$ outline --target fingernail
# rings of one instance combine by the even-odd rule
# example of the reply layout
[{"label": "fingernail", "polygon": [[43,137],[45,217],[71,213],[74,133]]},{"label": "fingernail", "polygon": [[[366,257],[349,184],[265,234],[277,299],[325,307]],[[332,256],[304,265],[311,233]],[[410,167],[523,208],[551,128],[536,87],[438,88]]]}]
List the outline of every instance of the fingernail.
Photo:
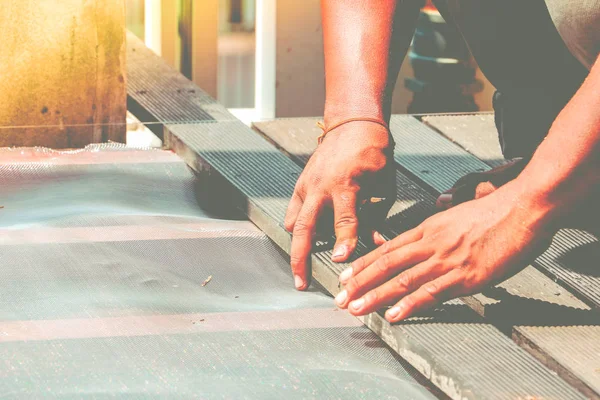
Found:
[{"label": "fingernail", "polygon": [[346,290],[342,290],[335,298],[335,302],[339,305],[343,305],[347,298],[347,292]]},{"label": "fingernail", "polygon": [[353,309],[358,311],[359,310],[364,306],[365,300],[361,298],[352,302],[350,305]]},{"label": "fingernail", "polygon": [[301,289],[304,285],[304,282],[302,278],[299,277],[301,276],[295,275],[294,278],[295,286],[297,289]]},{"label": "fingernail", "polygon": [[379,232],[375,232],[375,234],[376,238],[380,241],[385,242],[386,240]]},{"label": "fingernail", "polygon": [[398,306],[395,306],[391,308],[386,312],[388,319],[394,319],[400,314],[401,310],[402,309]]},{"label": "fingernail", "polygon": [[347,245],[340,245],[334,249],[332,256],[332,258],[338,258],[346,256],[348,249]]},{"label": "fingernail", "polygon": [[449,207],[452,205],[452,201],[453,197],[452,194],[441,194],[438,198],[436,203],[439,208],[444,207]]},{"label": "fingernail", "polygon": [[344,283],[351,278],[353,271],[352,267],[350,267],[346,269],[339,275],[339,281],[342,283]]}]

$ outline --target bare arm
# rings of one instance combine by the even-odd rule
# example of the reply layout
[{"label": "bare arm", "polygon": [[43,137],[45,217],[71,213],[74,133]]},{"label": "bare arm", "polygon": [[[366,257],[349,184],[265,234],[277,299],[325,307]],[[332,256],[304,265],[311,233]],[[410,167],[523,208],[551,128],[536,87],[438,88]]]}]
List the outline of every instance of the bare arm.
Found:
[{"label": "bare arm", "polygon": [[322,5],[326,82],[326,94],[325,123],[330,125],[340,120],[359,116],[379,118],[385,120],[389,120],[392,94],[400,67],[411,41],[415,28],[420,2],[412,0],[369,0],[365,1],[345,0],[322,0]]},{"label": "bare arm", "polygon": [[600,182],[600,59],[599,57],[582,86],[556,119],[543,143],[539,147],[528,166],[518,178],[521,185],[530,195],[530,199],[542,224],[547,222],[552,224],[565,213],[569,212],[589,194]]},{"label": "bare arm", "polygon": [[[377,0],[322,0],[326,80],[325,127],[330,126],[348,118],[376,118],[387,124],[389,119],[392,93],[401,63],[411,40],[418,13],[420,2],[412,0]],[[334,211],[336,240],[332,259],[337,262],[345,262],[355,249],[358,239],[358,224],[356,206],[359,199],[368,197],[361,189],[365,180],[385,181],[381,174],[388,176],[394,162],[389,159],[389,150],[392,145],[387,128],[372,122],[352,122],[330,132],[311,158],[299,179],[286,216],[286,228],[293,233],[291,256],[291,264],[297,288],[302,290],[308,287],[308,264],[316,222],[324,207],[332,207]]]}]

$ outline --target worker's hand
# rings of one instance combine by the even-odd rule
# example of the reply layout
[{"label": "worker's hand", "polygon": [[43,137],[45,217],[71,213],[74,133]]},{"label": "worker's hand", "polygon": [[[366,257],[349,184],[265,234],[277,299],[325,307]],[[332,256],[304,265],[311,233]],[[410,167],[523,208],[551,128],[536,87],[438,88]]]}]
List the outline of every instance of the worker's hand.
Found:
[{"label": "worker's hand", "polygon": [[340,275],[340,280],[346,287],[335,299],[339,307],[346,308],[354,315],[365,315],[386,306],[393,305],[384,315],[389,322],[397,322],[412,315],[416,312],[453,298],[479,292],[484,286],[498,282],[522,269],[545,249],[551,237],[536,205],[531,205],[518,194],[523,192],[509,183],[488,196],[462,204],[431,217],[415,229],[408,231],[354,262],[351,267]]},{"label": "worker's hand", "polygon": [[[359,223],[357,216],[357,205],[373,197],[395,200],[395,173],[392,156],[393,152],[393,142],[387,129],[375,123],[358,121],[345,124],[329,132],[310,159],[298,180],[285,219],[285,228],[293,234],[291,252],[291,265],[297,290],[305,290],[309,283],[308,264],[318,218],[326,207],[332,207],[334,212],[334,226],[336,238],[332,259],[336,262],[345,262],[355,249],[358,241]],[[373,240],[377,245],[385,242],[380,234],[372,231]],[[384,220],[389,208],[378,216]],[[368,221],[375,224],[380,221]]]}]

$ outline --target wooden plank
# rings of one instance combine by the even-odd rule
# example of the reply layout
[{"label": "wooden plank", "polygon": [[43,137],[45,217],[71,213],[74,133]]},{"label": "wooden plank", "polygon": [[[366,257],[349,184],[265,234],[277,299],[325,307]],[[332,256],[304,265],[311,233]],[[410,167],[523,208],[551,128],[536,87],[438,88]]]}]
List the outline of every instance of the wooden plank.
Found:
[{"label": "wooden plank", "polygon": [[[535,354],[541,360],[588,396],[595,399],[600,390],[600,380],[592,379],[600,357],[586,365],[580,360],[588,358],[577,335],[570,336],[566,334],[571,328],[563,325],[586,325],[599,323],[598,316],[584,303],[533,267],[528,265],[523,271],[498,285],[479,294],[463,298],[465,303],[500,329],[510,334],[512,328],[516,332],[515,341]],[[295,118],[254,123],[254,127],[272,143],[279,148],[302,167],[317,147],[316,140],[321,131],[316,125],[317,118]],[[415,198],[428,199],[428,209],[423,211],[422,218],[433,213],[433,196],[413,184],[410,197]],[[592,338],[600,343],[597,325],[577,328],[577,333],[586,333]],[[401,213],[407,205],[398,201],[391,214]],[[404,232],[401,227],[395,226],[393,217],[390,222],[390,229],[396,233]],[[398,185],[398,199],[406,196],[406,187]],[[562,341],[552,341],[553,338],[561,337]]]},{"label": "wooden plank", "polygon": [[[235,120],[234,116],[205,92],[182,75],[171,69],[166,61],[149,50],[142,41],[129,31],[127,37],[127,54],[128,62],[127,71],[128,75],[127,90],[128,95],[127,104],[129,110],[144,123],[152,123],[158,121],[173,123],[212,122],[219,120]],[[163,129],[161,125],[149,124],[149,128],[161,138]],[[163,73],[167,70],[171,73]]]},{"label": "wooden plank", "polygon": [[[15,0],[3,2],[0,17],[0,30],[2,37],[0,48],[0,92],[2,96],[0,107],[0,146],[44,146],[56,148],[82,147],[88,144],[109,141],[124,142],[126,131],[125,44],[125,11],[124,0],[98,0],[83,2],[79,0],[67,0],[58,2],[53,0]],[[20,127],[11,130],[5,127]]]},{"label": "wooden plank", "polygon": [[[517,346],[498,330],[483,322],[460,301],[454,301],[434,312],[391,327],[377,312],[362,319],[365,324],[380,336],[399,354],[453,399],[511,399],[537,397],[561,399],[582,398],[579,394]],[[164,123],[166,143],[182,157],[199,175],[213,182],[211,189],[220,201],[230,200],[239,207],[276,243],[285,251],[289,251],[290,234],[283,229],[283,219],[300,167],[239,121],[219,121],[208,123]],[[324,243],[312,257],[312,276],[332,294],[339,292],[337,275],[344,265],[334,265],[330,260],[331,253],[330,244]],[[176,73],[155,61],[130,67],[158,69],[151,74],[166,77],[158,83],[172,81]],[[148,100],[146,114],[159,115],[165,106]],[[192,100],[187,106],[201,108]],[[156,91],[167,91],[165,87],[157,87]],[[360,244],[359,253],[366,249]],[[222,197],[224,191],[230,197]]]},{"label": "wooden plank", "polygon": [[504,164],[505,162],[499,142],[498,134],[496,130],[493,113],[482,113],[477,115],[471,114],[449,116],[451,115],[444,115],[426,116],[422,118],[423,122],[435,129],[451,140],[489,165],[493,167]]}]

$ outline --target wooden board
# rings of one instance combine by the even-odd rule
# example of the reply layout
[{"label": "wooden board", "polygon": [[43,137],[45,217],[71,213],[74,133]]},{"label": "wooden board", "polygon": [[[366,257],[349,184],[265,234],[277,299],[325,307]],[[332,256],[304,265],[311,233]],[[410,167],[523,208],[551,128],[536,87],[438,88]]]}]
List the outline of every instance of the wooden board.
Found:
[{"label": "wooden board", "polygon": [[[592,363],[586,366],[579,360],[576,365],[574,361],[589,356],[580,344],[580,335],[586,333],[594,340],[600,341],[600,335],[593,324],[600,322],[597,315],[584,303],[533,267],[528,265],[523,271],[500,284],[479,294],[463,298],[464,302],[477,312],[503,331],[510,334],[513,327],[516,333],[515,340],[587,395],[596,399],[600,390],[600,380],[592,379],[595,373]],[[321,131],[316,125],[318,118],[296,118],[254,123],[255,129],[300,165],[304,165],[317,146],[316,139]],[[415,184],[409,191],[412,198],[430,198],[428,207],[433,208],[433,197]],[[567,335],[570,329],[564,325],[589,325],[577,328],[578,335]],[[398,198],[406,196],[406,187],[398,186]],[[404,229],[394,225],[392,220],[391,230],[400,234]],[[402,204],[397,204],[391,215],[402,211]],[[422,219],[435,210],[423,210]],[[551,341],[551,337],[560,337],[562,341]],[[556,361],[553,355],[557,356],[563,363]],[[393,116],[395,120],[407,117]],[[444,155],[448,157],[454,156],[449,152]],[[408,141],[400,142],[406,147]],[[416,124],[414,130],[420,127]]]},{"label": "wooden board", "polygon": [[476,156],[481,160],[493,167],[501,165],[505,162],[500,145],[498,135],[495,124],[493,113],[480,113],[482,114],[450,115],[445,115],[423,116],[422,121],[444,135],[449,139],[471,153]]},{"label": "wooden board", "polygon": [[[458,299],[433,312],[392,327],[377,312],[361,319],[403,358],[453,399],[513,399],[535,397],[562,399],[583,397],[492,326],[482,320]],[[289,252],[290,234],[283,229],[283,219],[300,167],[241,122],[216,119],[210,122],[188,123],[181,121],[163,122],[166,144],[174,150],[202,177],[213,183],[210,188],[221,201],[230,200],[245,212],[254,223],[285,251]],[[331,251],[330,244],[326,243],[312,255],[312,272],[314,279],[332,294],[339,292],[338,273],[345,266],[330,262]],[[153,69],[152,75],[162,77],[153,90],[166,93],[171,88],[162,86],[161,82],[173,82],[179,74],[155,60],[141,65],[131,65],[131,69]],[[144,104],[146,114],[158,115],[164,110],[165,104],[148,99]],[[201,109],[192,99],[186,107]],[[139,87],[144,83],[132,82],[133,87]],[[359,254],[366,249],[361,243]],[[144,60],[152,59],[149,54]]]},{"label": "wooden board", "polygon": [[0,146],[45,146],[55,148],[67,148],[82,147],[88,144],[108,141],[125,142],[126,128],[125,37],[125,6],[123,0],[96,0],[83,2],[79,0],[7,0],[2,2],[2,11],[0,15],[0,30],[2,38],[0,52]]}]

